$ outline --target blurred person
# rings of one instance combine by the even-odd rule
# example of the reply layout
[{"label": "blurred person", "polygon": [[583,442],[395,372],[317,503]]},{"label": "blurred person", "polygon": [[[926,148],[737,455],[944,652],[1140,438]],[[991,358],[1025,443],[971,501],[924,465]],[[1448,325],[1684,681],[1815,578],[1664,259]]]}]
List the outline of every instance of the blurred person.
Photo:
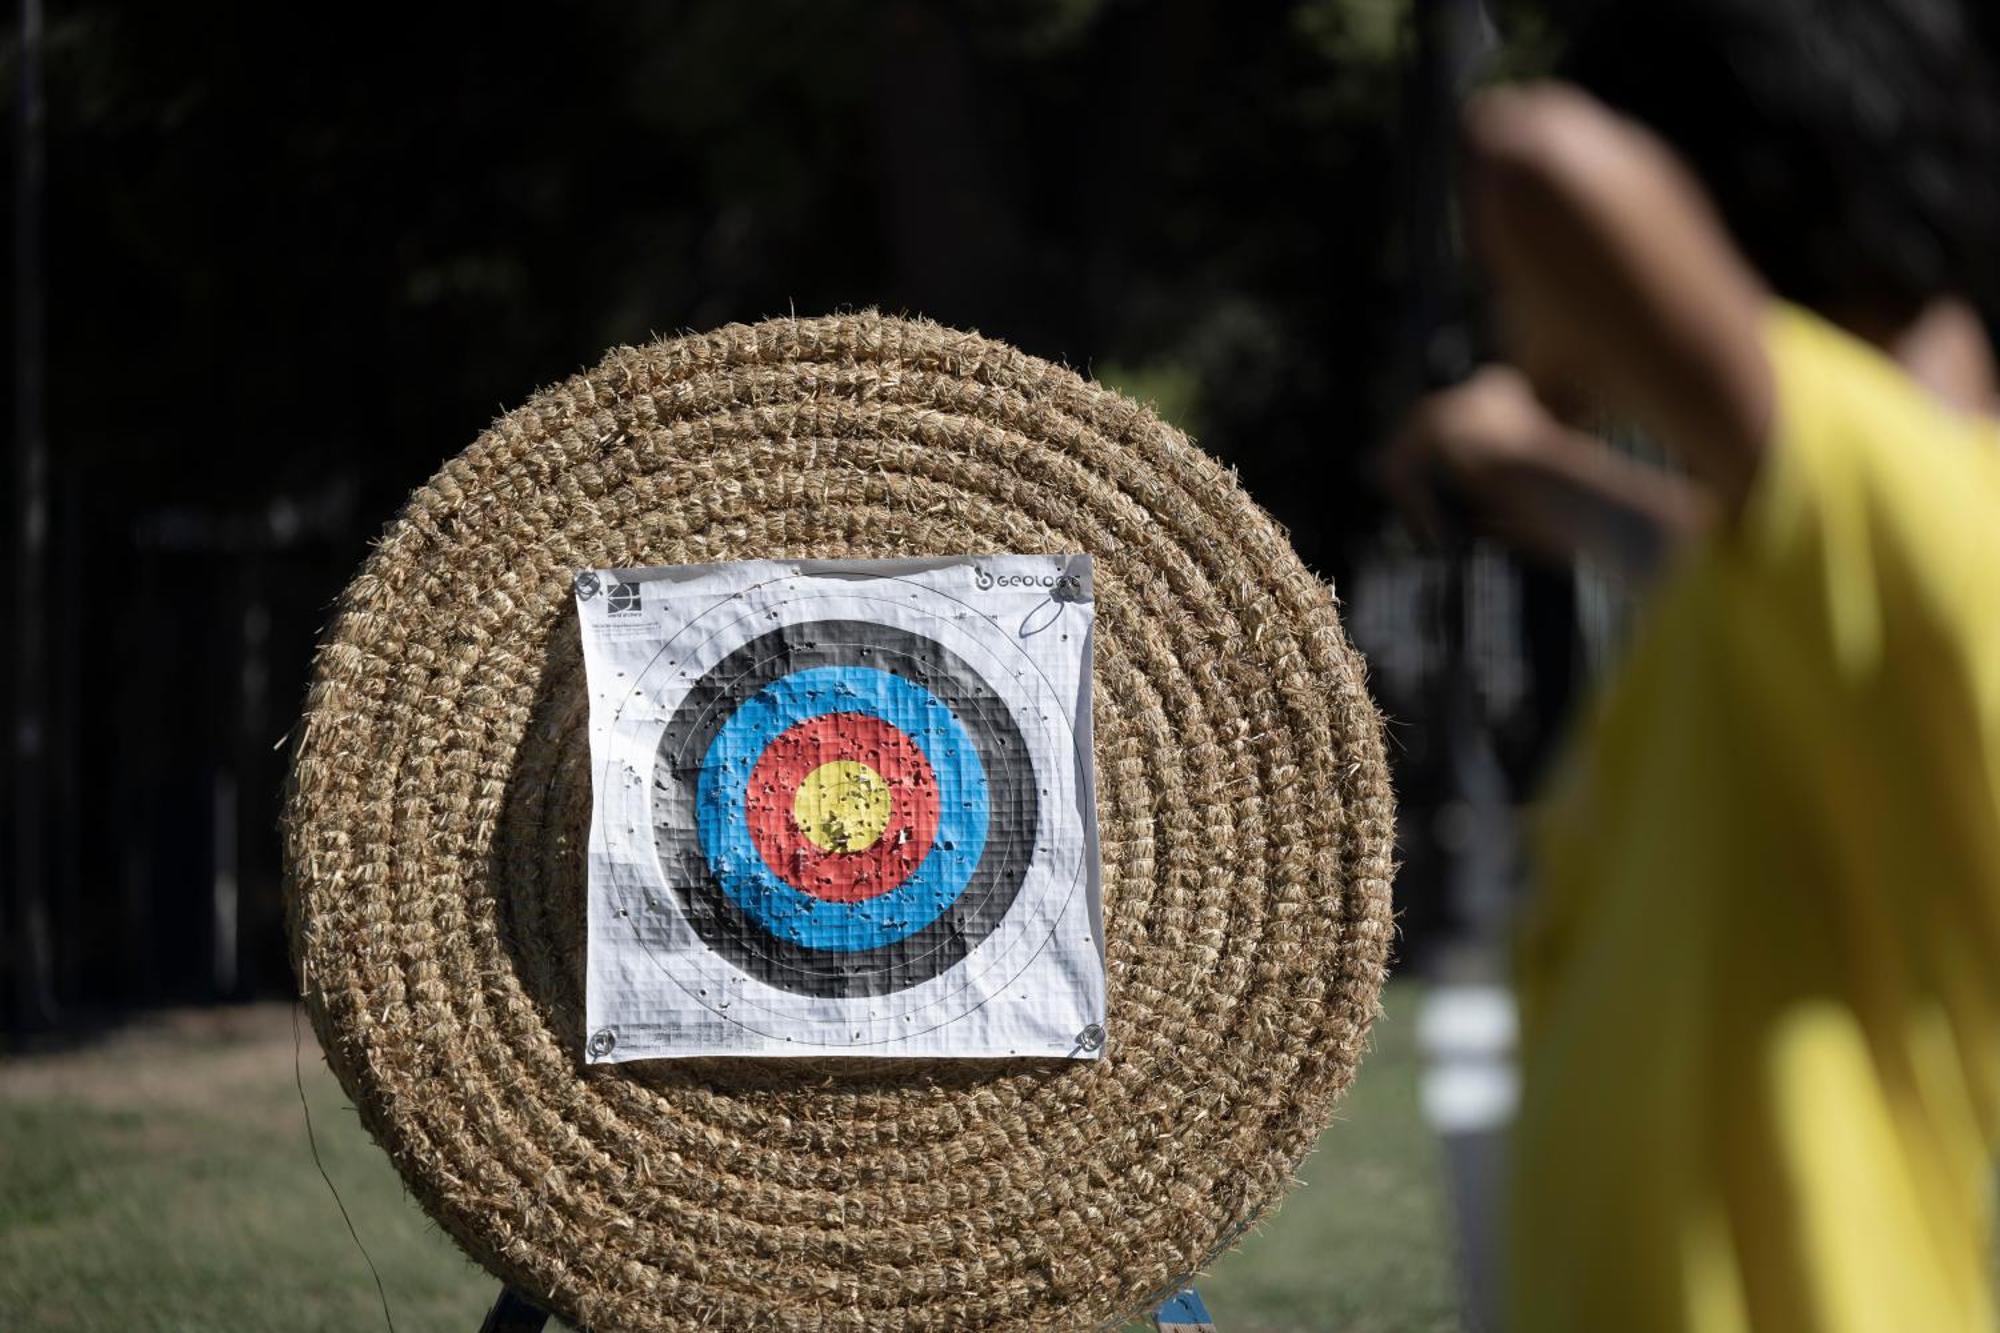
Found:
[{"label": "blurred person", "polygon": [[[1465,219],[1510,360],[1417,406],[1390,452],[1388,476],[1420,527],[1449,512],[1536,552],[1597,558],[1651,586],[1623,661],[1586,714],[1536,816],[1536,892],[1519,950],[1523,1077],[1508,1213],[1512,1326],[1519,1330],[1945,1330],[1994,1328],[1990,1240],[1995,1147],[2000,1140],[2000,450],[1994,350],[1979,314],[2000,245],[1994,94],[1964,12],[1940,0],[1652,0],[1602,6],[1579,21],[1564,82],[1493,90],[1464,115]],[[1671,473],[1617,455],[1573,422],[1636,424],[1683,465]]]}]

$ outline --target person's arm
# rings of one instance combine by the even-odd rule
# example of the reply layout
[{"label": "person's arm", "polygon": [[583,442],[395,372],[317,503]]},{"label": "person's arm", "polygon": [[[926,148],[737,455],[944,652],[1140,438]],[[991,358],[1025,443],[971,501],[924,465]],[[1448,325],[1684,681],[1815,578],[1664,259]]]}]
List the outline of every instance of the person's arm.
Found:
[{"label": "person's arm", "polygon": [[1697,182],[1657,138],[1571,87],[1542,85],[1489,92],[1471,101],[1465,113],[1466,209],[1472,246],[1491,282],[1509,354],[1543,400],[1561,411],[1583,404],[1638,424],[1675,453],[1722,516],[1734,518],[1758,471],[1771,425],[1773,382],[1762,339],[1770,295],[1736,250]]},{"label": "person's arm", "polygon": [[[1384,459],[1384,483],[1422,536],[1437,539],[1461,516],[1480,530],[1523,551],[1562,563],[1581,556],[1635,584],[1654,578],[1672,551],[1704,527],[1708,517],[1700,494],[1685,478],[1615,453],[1595,437],[1570,428],[1549,415],[1519,371],[1499,365],[1485,369],[1463,384],[1432,395],[1410,413]],[[1440,512],[1441,500],[1463,512],[1449,515]]]}]

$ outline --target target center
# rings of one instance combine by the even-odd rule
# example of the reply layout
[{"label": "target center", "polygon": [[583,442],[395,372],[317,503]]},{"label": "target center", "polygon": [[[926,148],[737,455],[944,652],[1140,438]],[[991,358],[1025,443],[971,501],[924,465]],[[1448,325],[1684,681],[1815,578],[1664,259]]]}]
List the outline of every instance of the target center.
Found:
[{"label": "target center", "polygon": [[888,780],[866,764],[849,758],[823,763],[807,774],[798,788],[793,811],[794,820],[807,838],[822,850],[837,853],[859,853],[874,845],[884,834],[894,809]]}]

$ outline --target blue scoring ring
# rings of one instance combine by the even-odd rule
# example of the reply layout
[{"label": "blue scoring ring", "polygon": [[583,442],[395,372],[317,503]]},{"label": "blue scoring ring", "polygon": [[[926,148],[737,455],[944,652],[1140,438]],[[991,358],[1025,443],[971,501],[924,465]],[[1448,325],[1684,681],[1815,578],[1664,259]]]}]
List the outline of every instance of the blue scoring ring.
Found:
[{"label": "blue scoring ring", "polygon": [[[771,682],[741,704],[722,726],[703,757],[696,794],[699,840],[710,867],[730,902],[774,936],[809,949],[850,952],[874,949],[905,939],[935,922],[961,895],[979,865],[987,843],[991,813],[987,777],[976,746],[951,709],[926,688],[892,672],[858,665],[802,669]],[[929,854],[898,887],[872,898],[850,903],[819,899],[796,888],[775,875],[751,839],[747,807],[749,779],[765,748],[790,727],[836,711],[869,714],[905,732],[923,752],[938,783],[939,823]]]}]

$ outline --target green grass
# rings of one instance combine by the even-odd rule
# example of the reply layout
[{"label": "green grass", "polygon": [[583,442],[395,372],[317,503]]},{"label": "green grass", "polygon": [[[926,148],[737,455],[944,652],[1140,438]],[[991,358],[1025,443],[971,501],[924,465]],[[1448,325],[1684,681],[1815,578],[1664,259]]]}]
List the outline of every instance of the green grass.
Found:
[{"label": "green grass", "polygon": [[[10,1329],[231,1333],[380,1328],[382,1315],[373,1283],[309,1154],[294,1080],[291,1018],[283,1006],[170,1016],[76,1052],[11,1058],[0,1066],[0,1325]],[[1306,1183],[1199,1284],[1224,1333],[1335,1329],[1366,1333],[1455,1329],[1436,1155],[1416,1111],[1411,990],[1393,990],[1376,1045],[1334,1127],[1300,1173]],[[392,1169],[363,1133],[308,1038],[301,1063],[322,1157],[379,1269],[400,1333],[475,1331],[496,1289],[492,1280],[467,1262],[405,1196]]]},{"label": "green grass", "polygon": [[1375,1028],[1374,1045],[1332,1126],[1298,1172],[1301,1180],[1279,1209],[1197,1283],[1221,1333],[1276,1333],[1297,1330],[1340,1330],[1344,1333],[1426,1333],[1458,1329],[1441,1161],[1436,1144],[1419,1116],[1414,1021],[1418,992],[1414,986],[1394,985],[1387,996],[1387,1013]]}]

